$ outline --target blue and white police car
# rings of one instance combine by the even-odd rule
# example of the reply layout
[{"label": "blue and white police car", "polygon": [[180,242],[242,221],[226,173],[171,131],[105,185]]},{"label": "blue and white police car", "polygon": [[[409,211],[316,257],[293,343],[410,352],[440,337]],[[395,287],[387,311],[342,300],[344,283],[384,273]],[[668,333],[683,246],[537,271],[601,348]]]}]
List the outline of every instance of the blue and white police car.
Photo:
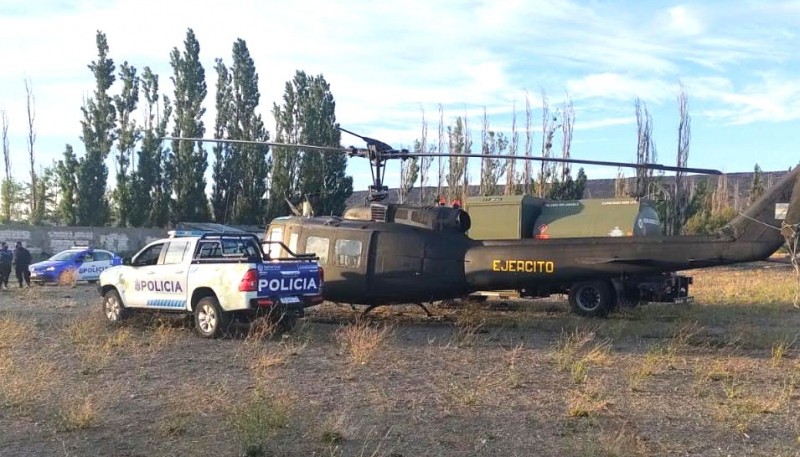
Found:
[{"label": "blue and white police car", "polygon": [[61,252],[44,261],[33,264],[29,266],[32,281],[39,283],[59,282],[63,274],[76,274],[75,279],[83,281],[95,282],[99,279],[100,273],[111,266],[122,265],[122,258],[110,251],[83,247],[76,247]]}]

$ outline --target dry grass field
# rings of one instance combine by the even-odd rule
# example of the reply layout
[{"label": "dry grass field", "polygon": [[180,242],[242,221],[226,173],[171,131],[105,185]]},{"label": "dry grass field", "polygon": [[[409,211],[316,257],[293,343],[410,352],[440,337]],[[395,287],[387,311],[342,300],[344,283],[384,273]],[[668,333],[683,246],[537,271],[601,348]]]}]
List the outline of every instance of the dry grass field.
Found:
[{"label": "dry grass field", "polygon": [[648,456],[652,455],[721,456],[735,455],[800,456],[800,309],[793,308],[794,280],[790,267],[752,266],[693,271],[695,305],[647,305],[600,320],[572,317],[564,300],[480,304],[457,308],[432,306],[437,318],[427,318],[415,306],[383,309],[364,319],[348,307],[328,304],[313,309],[291,334],[273,335],[267,327],[257,326],[227,340],[199,339],[180,319],[157,317],[138,318],[119,327],[108,327],[99,311],[100,300],[92,286],[70,284],[0,292],[0,456],[474,456]]}]

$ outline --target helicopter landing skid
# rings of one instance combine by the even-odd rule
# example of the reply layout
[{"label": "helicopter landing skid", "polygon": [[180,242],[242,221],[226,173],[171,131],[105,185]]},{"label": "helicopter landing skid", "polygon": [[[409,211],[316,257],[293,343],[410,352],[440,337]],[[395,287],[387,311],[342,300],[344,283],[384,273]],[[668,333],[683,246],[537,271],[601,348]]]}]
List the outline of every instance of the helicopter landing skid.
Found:
[{"label": "helicopter landing skid", "polygon": [[[374,305],[370,305],[361,313],[361,317],[365,317],[369,312],[378,307],[382,306],[386,306],[387,305],[377,304],[372,304]],[[414,304],[420,307],[425,312],[427,317],[434,317],[434,316],[429,310],[426,306],[421,303],[418,302]]]}]

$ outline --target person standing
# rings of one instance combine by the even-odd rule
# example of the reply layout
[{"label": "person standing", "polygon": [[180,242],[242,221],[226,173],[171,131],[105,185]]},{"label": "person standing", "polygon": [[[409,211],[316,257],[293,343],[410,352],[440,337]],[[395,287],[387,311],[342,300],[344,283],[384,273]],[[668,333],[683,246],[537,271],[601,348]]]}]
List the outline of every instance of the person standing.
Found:
[{"label": "person standing", "polygon": [[17,240],[13,256],[13,263],[15,267],[16,276],[19,283],[19,287],[23,288],[23,283],[29,287],[31,284],[29,267],[31,263],[31,253],[21,244],[23,243]]},{"label": "person standing", "polygon": [[8,283],[11,272],[12,266],[13,256],[12,252],[8,248],[7,242],[2,242],[0,245],[0,288],[8,289]]}]

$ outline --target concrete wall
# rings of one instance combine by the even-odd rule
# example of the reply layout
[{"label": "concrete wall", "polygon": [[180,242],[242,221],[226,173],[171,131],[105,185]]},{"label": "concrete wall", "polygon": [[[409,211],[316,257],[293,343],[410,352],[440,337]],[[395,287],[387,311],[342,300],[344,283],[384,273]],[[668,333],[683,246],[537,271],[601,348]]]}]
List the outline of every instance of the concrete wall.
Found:
[{"label": "concrete wall", "polygon": [[97,248],[106,249],[122,255],[131,255],[150,242],[167,236],[167,229],[96,227],[74,227],[34,226],[18,224],[0,224],[0,241],[6,241],[12,250],[16,241],[21,241],[30,250],[35,261],[42,259],[78,244],[83,246],[88,243]]}]

